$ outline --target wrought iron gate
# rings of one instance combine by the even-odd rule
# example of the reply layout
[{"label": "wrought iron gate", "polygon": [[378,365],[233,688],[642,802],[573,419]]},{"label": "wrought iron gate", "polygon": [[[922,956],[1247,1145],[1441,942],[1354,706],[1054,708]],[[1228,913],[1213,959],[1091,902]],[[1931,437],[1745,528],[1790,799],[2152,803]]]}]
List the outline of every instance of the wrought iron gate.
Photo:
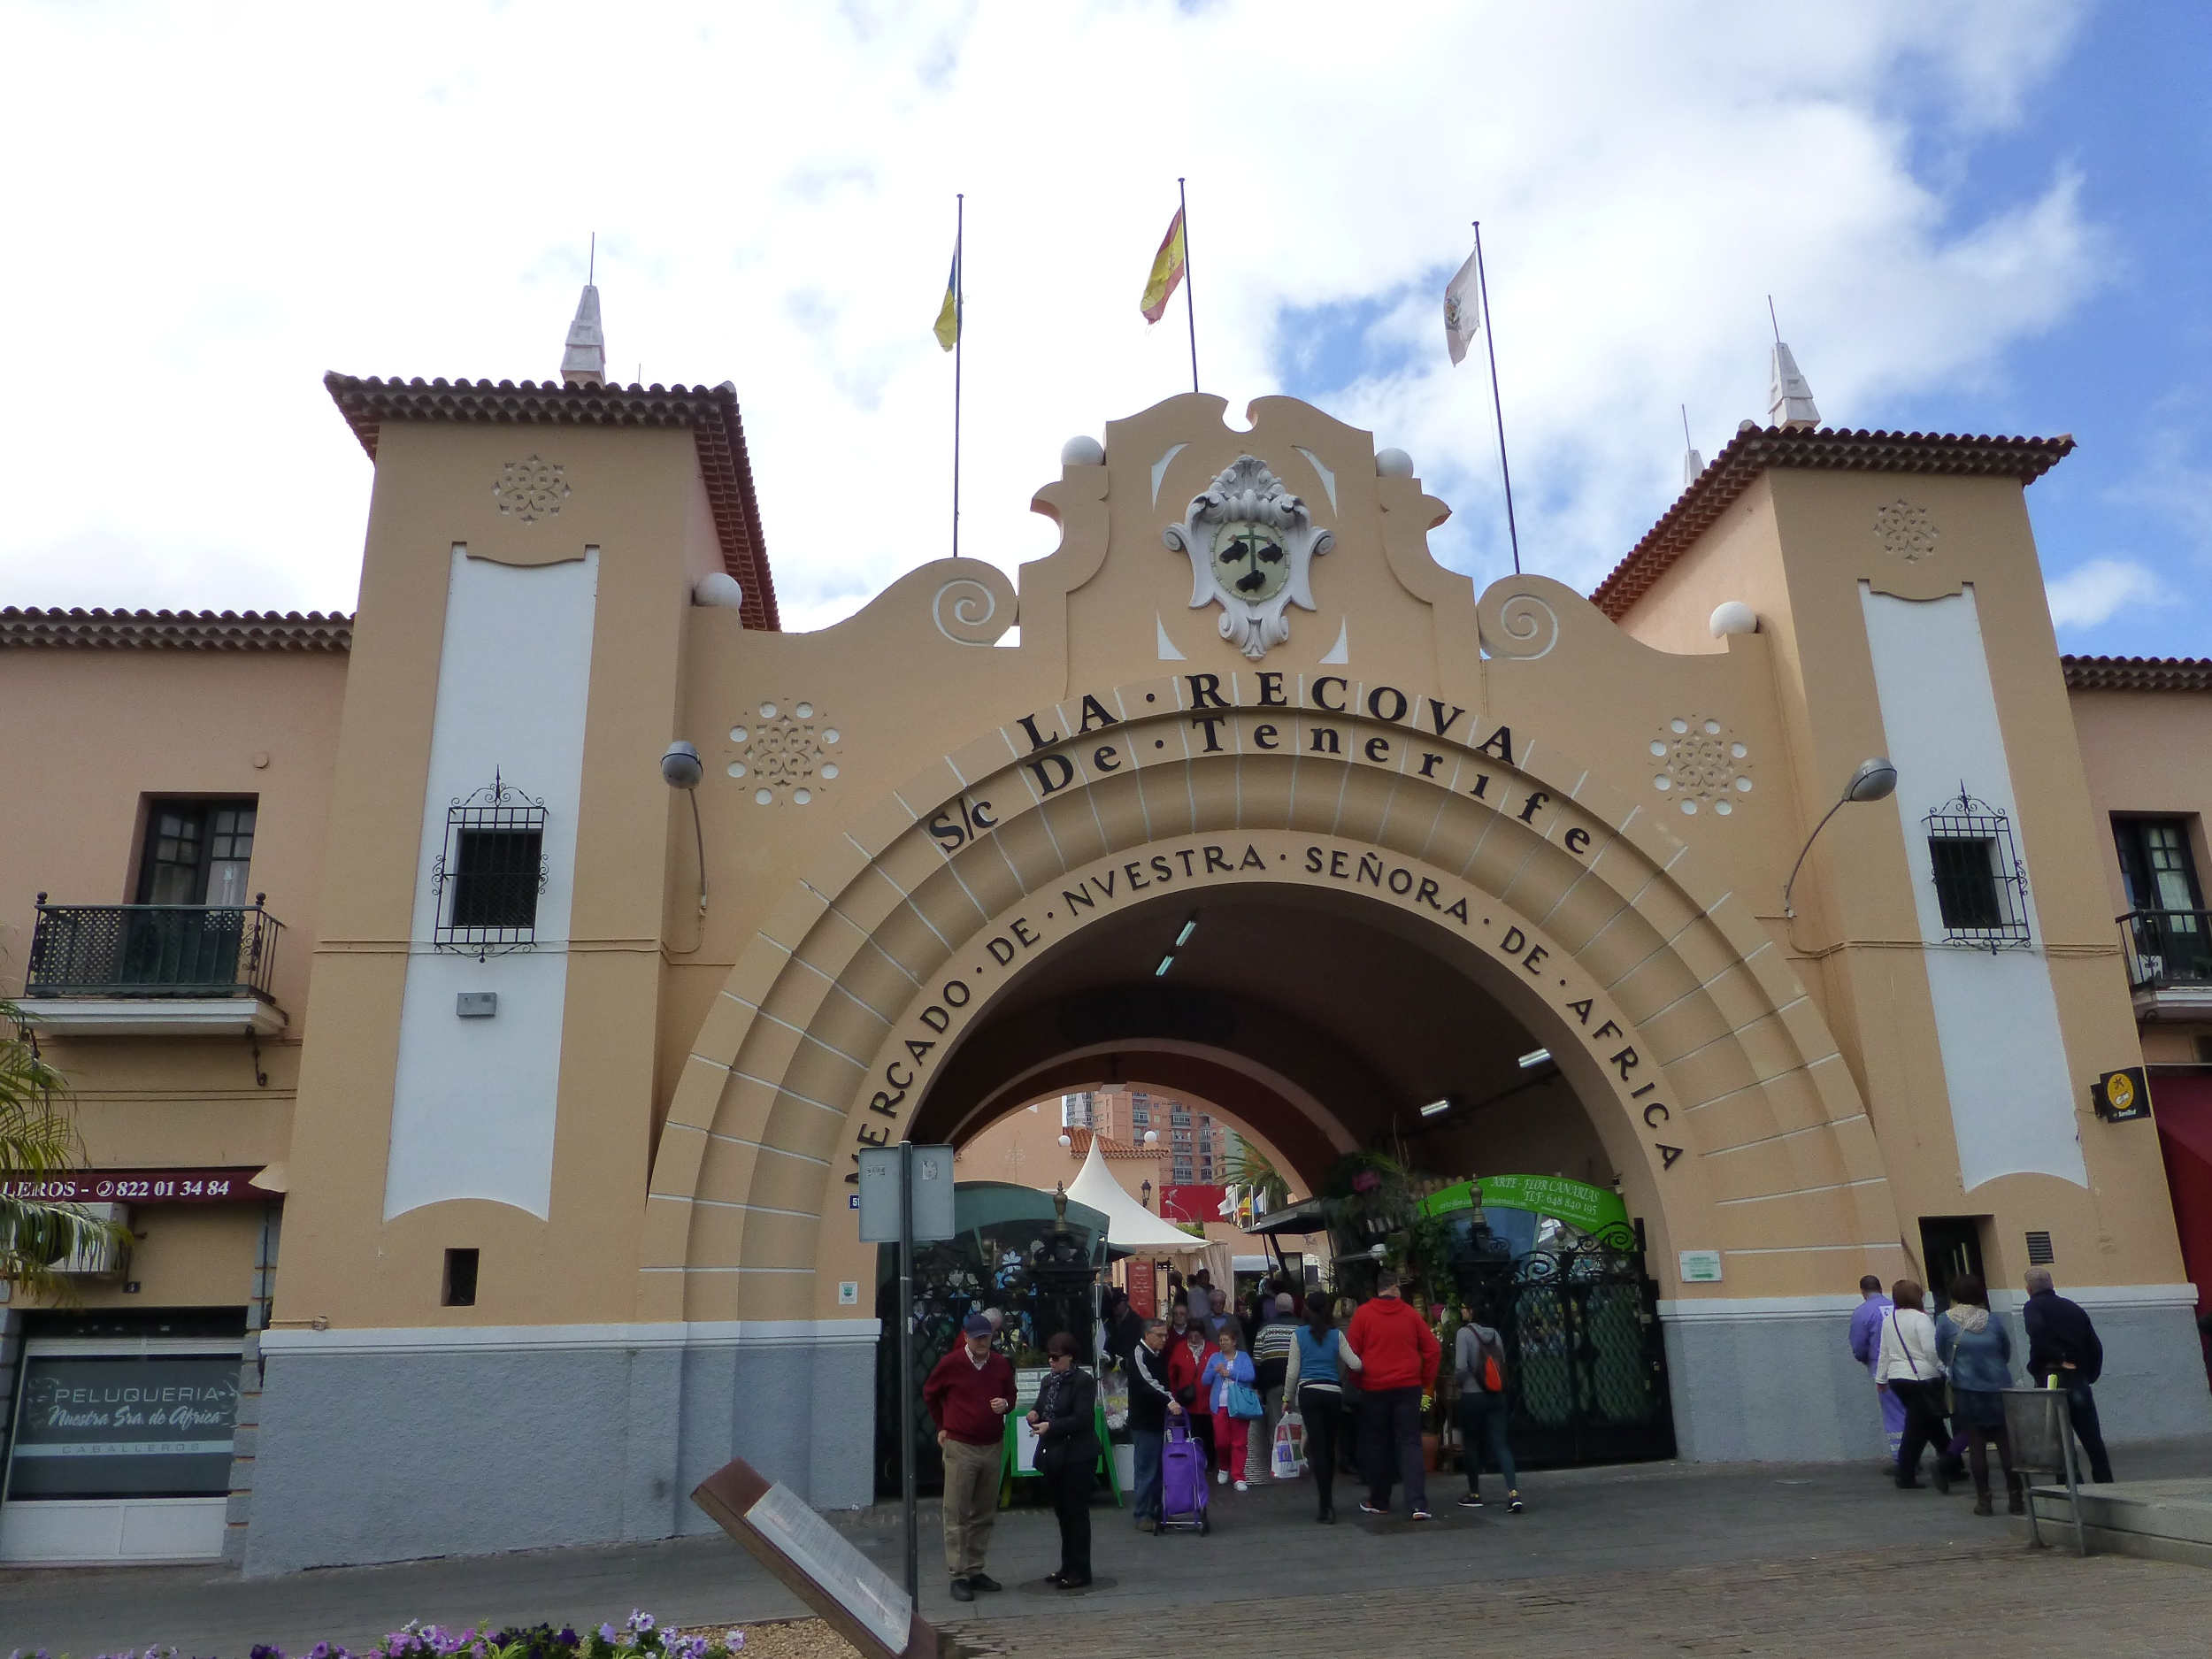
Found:
[{"label": "wrought iron gate", "polygon": [[1675,1448],[1662,1333],[1656,1312],[1656,1285],[1646,1275],[1640,1225],[1545,1245],[1515,1261],[1462,1259],[1455,1263],[1456,1275],[1482,1322],[1500,1330],[1510,1366],[1508,1391],[1513,1448],[1518,1463],[1535,1468],[1669,1458]]}]

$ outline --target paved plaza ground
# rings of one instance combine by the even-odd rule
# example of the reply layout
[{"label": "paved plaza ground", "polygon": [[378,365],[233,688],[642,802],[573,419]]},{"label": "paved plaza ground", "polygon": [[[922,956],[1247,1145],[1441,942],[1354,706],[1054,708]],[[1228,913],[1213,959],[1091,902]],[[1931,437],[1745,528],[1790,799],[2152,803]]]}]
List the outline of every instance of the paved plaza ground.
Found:
[{"label": "paved plaza ground", "polygon": [[[1436,1521],[1370,1521],[1341,1486],[1337,1526],[1315,1525],[1307,1485],[1219,1494],[1210,1537],[1138,1535],[1120,1510],[1096,1510],[1095,1586],[1065,1596],[1036,1582],[1056,1563],[1056,1532],[1048,1512],[1021,1509],[1002,1517],[989,1563],[1006,1591],[962,1607],[948,1597],[933,1506],[924,1506],[923,1610],[973,1655],[1083,1655],[1091,1659],[1202,1651],[1219,1658],[1442,1655],[1498,1649],[1525,1656],[1876,1653],[1886,1659],[1982,1655],[2212,1655],[2212,1570],[2022,1548],[2003,1518],[1976,1519],[1966,1494],[1898,1493],[1874,1466],[1663,1464],[1529,1475],[1525,1516],[1451,1509],[1461,1482],[1435,1478]],[[273,1642],[296,1656],[322,1638],[359,1647],[406,1620],[596,1623],[645,1608],[668,1624],[736,1625],[805,1610],[737,1548],[717,1535],[652,1544],[332,1570],[250,1581],[211,1567],[0,1572],[0,1655],[19,1647],[86,1656],[160,1640],[209,1659],[242,1659],[253,1642]],[[2212,1477],[2212,1438],[2115,1448],[2121,1478]],[[895,1575],[899,1557],[895,1509],[878,1508],[847,1523],[849,1536]]]}]

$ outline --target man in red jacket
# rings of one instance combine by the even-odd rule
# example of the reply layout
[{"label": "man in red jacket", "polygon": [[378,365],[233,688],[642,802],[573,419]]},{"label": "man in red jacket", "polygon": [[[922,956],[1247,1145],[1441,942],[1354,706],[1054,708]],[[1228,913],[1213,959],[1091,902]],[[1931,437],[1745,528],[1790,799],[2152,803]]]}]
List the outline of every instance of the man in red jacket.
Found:
[{"label": "man in red jacket", "polygon": [[1015,1379],[1010,1360],[992,1348],[993,1325],[981,1313],[970,1313],[963,1323],[964,1342],[938,1362],[923,1386],[923,1398],[939,1428],[937,1439],[944,1456],[943,1521],[947,1562],[955,1601],[972,1601],[975,1590],[997,1591],[1002,1586],[984,1571],[985,1556],[995,1523],[1003,1458],[1004,1419],[1014,1401]]},{"label": "man in red jacket", "polygon": [[1386,1271],[1379,1280],[1378,1295],[1357,1309],[1346,1339],[1362,1363],[1363,1411],[1361,1446],[1371,1490],[1361,1509],[1371,1516],[1389,1513],[1393,1449],[1414,1520],[1428,1520],[1421,1433],[1421,1400],[1436,1381],[1441,1347],[1421,1314],[1402,1298],[1399,1276]]}]

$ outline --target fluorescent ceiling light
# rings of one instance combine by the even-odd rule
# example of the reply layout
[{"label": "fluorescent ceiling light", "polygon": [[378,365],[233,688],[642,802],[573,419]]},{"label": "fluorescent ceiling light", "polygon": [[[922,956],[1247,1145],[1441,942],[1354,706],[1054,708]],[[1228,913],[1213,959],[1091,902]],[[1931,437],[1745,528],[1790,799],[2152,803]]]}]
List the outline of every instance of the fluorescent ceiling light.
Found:
[{"label": "fluorescent ceiling light", "polygon": [[1162,977],[1165,975],[1171,966],[1174,959],[1172,952],[1163,957],[1156,971],[1156,977]]},{"label": "fluorescent ceiling light", "polygon": [[1520,1067],[1525,1069],[1535,1067],[1551,1059],[1551,1054],[1548,1048],[1540,1048],[1519,1057],[1518,1064]]},{"label": "fluorescent ceiling light", "polygon": [[1179,949],[1187,943],[1194,933],[1198,923],[1197,916],[1194,915],[1184,924],[1174,942],[1175,946]]},{"label": "fluorescent ceiling light", "polygon": [[1420,1115],[1425,1118],[1436,1116],[1445,1112],[1450,1109],[1452,1102],[1449,1097],[1443,1097],[1420,1107]]}]

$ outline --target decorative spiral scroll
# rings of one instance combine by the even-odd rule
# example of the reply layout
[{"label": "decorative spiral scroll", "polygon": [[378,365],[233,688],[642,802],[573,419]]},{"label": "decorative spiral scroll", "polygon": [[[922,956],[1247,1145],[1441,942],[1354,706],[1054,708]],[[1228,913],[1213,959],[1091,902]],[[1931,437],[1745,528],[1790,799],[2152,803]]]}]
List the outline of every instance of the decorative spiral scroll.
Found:
[{"label": "decorative spiral scroll", "polygon": [[1560,625],[1558,616],[1547,601],[1532,594],[1518,593],[1508,596],[1494,612],[1494,625],[1481,627],[1482,642],[1493,656],[1525,659],[1542,658],[1557,642]]},{"label": "decorative spiral scroll", "polygon": [[1014,594],[1003,577],[993,570],[988,577],[962,576],[950,579],[939,587],[932,603],[932,617],[938,629],[949,641],[961,644],[988,647],[995,642],[1015,622]]}]

